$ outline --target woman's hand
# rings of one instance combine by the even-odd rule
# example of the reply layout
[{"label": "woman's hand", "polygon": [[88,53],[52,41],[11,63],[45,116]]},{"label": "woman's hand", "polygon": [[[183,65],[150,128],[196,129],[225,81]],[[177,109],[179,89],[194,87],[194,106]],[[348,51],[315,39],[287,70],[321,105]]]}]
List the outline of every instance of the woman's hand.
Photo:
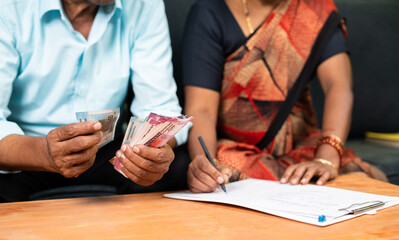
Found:
[{"label": "woman's hand", "polygon": [[314,177],[319,177],[317,181],[317,185],[323,185],[329,180],[336,178],[338,174],[338,170],[329,165],[322,163],[314,161],[307,161],[309,162],[304,162],[292,165],[288,167],[279,182],[284,184],[289,182],[290,184],[295,185],[299,183],[304,185],[309,183],[310,180]]},{"label": "woman's hand", "polygon": [[218,163],[218,160],[214,159],[218,169],[215,168],[204,155],[200,154],[195,157],[189,165],[188,174],[187,176],[189,189],[193,192],[197,193],[202,192],[211,192],[218,188],[220,184],[224,183],[228,183],[229,179],[232,174],[231,168],[222,165]]}]

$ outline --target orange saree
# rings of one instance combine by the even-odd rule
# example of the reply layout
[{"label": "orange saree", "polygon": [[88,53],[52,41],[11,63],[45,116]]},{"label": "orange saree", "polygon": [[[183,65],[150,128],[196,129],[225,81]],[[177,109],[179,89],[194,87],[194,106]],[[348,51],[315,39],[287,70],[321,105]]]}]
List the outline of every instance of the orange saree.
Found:
[{"label": "orange saree", "polygon": [[[271,142],[265,148],[261,149],[256,146],[263,138],[287,97],[298,79],[309,66],[308,62],[314,48],[315,43],[325,27],[327,21],[332,13],[336,13],[336,8],[332,0],[283,0],[272,12],[263,24],[248,38],[247,42],[226,59],[222,84],[220,109],[219,109],[218,132],[219,137],[217,157],[220,163],[235,168],[240,174],[240,178],[255,178],[273,180],[278,180],[290,164],[313,160],[316,143],[321,133],[317,126],[316,116],[313,109],[309,87],[304,87],[288,115]],[[353,154],[352,150],[346,149],[340,165],[342,171],[360,170],[372,176],[371,167]],[[348,163],[357,163],[355,167]]]}]

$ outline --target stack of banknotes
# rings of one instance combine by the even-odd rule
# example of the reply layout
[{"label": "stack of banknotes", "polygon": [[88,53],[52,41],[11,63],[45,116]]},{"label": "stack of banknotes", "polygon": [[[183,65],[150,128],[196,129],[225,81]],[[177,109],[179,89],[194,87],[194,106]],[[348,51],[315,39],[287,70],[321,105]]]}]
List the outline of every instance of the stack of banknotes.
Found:
[{"label": "stack of banknotes", "polygon": [[[122,144],[127,144],[131,146],[138,144],[142,144],[147,146],[159,148],[162,147],[170,140],[188,123],[194,118],[181,115],[177,117],[173,117],[165,116],[154,113],[150,113],[145,119],[134,117],[130,119]],[[118,108],[114,109],[94,112],[77,112],[76,115],[79,122],[95,120],[101,122],[103,135],[99,145],[101,147],[115,139],[114,138],[116,125],[120,115],[120,110]],[[115,157],[110,160],[116,170],[126,177],[121,170],[119,160]]]},{"label": "stack of banknotes", "polygon": [[[154,113],[150,113],[145,119],[135,117],[131,117],[122,144],[127,144],[131,146],[138,144],[142,144],[147,146],[159,148],[162,147],[170,140],[189,122],[194,118],[190,117],[186,118],[185,116],[171,117],[165,116]],[[119,161],[116,156],[110,160],[116,170],[126,177],[121,170]]]}]

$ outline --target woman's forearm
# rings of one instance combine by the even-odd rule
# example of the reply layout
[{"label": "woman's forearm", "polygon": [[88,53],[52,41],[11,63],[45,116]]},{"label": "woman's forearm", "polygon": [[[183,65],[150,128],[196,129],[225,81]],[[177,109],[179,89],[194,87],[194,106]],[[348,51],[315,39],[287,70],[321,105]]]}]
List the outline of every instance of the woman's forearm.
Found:
[{"label": "woman's forearm", "polygon": [[202,136],[203,139],[212,157],[216,157],[217,145],[217,135],[216,130],[217,118],[219,103],[219,93],[215,91],[203,88],[191,86],[186,86],[185,89],[186,100],[184,113],[194,117],[193,122],[193,126],[189,133],[188,144],[189,152],[191,159],[200,154],[204,154],[201,146],[198,140],[198,136]]},{"label": "woman's forearm", "polygon": [[[325,136],[332,135],[339,138],[344,145],[349,131],[351,120],[351,115],[353,103],[352,80],[351,66],[348,55],[345,53],[341,53],[329,58],[320,65],[317,73],[325,95],[324,109],[322,127],[322,135]],[[339,166],[341,156],[340,155],[339,151],[330,144],[323,144],[318,147],[315,157],[329,160],[330,161],[337,166]]]},{"label": "woman's forearm", "polygon": [[200,154],[204,154],[198,139],[198,136],[202,136],[212,157],[216,157],[217,145],[217,140],[215,123],[207,114],[203,113],[196,113],[194,119],[192,128],[189,135],[188,146],[191,159],[193,159],[196,155]]},{"label": "woman's forearm", "polygon": [[353,103],[353,94],[350,88],[343,88],[339,86],[335,87],[334,86],[326,92],[325,99],[323,119],[322,130],[322,135],[328,135],[332,134],[339,137],[343,143],[345,142],[349,131],[351,120],[351,115]]}]

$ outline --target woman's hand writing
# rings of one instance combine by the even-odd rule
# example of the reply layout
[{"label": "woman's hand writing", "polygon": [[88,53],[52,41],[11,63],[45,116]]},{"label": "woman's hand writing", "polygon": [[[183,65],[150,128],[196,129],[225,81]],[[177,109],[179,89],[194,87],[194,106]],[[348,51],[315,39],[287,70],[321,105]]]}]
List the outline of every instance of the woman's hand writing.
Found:
[{"label": "woman's hand writing", "polygon": [[231,168],[222,165],[215,159],[215,163],[218,169],[213,166],[206,157],[205,155],[200,154],[195,157],[192,161],[189,166],[187,180],[188,178],[188,183],[189,189],[193,192],[197,193],[202,192],[211,192],[218,188],[220,184],[224,183],[228,183],[229,179],[232,174]]}]

